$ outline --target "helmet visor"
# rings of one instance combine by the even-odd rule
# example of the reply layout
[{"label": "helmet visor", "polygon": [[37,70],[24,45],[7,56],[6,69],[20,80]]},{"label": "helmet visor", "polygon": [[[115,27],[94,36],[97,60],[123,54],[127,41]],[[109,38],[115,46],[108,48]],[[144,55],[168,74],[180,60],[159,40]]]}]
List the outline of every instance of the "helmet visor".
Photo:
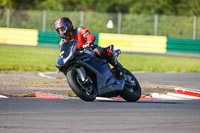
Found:
[{"label": "helmet visor", "polygon": [[56,30],[57,34],[62,38],[64,39],[68,36],[67,31],[68,33],[68,29],[67,26],[63,26],[65,27],[61,27],[57,29]]},{"label": "helmet visor", "polygon": [[60,27],[58,30],[59,33],[61,34],[65,34],[66,33],[68,29],[67,26],[63,26],[65,27]]}]

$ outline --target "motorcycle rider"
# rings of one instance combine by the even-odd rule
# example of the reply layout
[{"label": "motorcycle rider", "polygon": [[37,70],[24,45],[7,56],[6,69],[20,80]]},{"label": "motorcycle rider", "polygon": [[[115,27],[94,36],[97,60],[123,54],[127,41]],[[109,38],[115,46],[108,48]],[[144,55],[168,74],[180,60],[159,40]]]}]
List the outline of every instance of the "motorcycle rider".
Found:
[{"label": "motorcycle rider", "polygon": [[63,43],[72,41],[73,40],[79,41],[78,45],[77,43],[77,48],[89,48],[91,47],[95,52],[95,53],[101,57],[106,59],[110,64],[116,68],[119,76],[122,76],[123,74],[123,69],[122,65],[118,62],[115,55],[114,54],[113,46],[112,45],[109,47],[103,48],[94,44],[96,37],[89,32],[85,27],[81,26],[74,29],[73,25],[71,21],[68,17],[60,17],[55,23],[55,27],[54,27],[56,32],[59,36],[61,39],[60,43],[59,44],[59,50]]}]

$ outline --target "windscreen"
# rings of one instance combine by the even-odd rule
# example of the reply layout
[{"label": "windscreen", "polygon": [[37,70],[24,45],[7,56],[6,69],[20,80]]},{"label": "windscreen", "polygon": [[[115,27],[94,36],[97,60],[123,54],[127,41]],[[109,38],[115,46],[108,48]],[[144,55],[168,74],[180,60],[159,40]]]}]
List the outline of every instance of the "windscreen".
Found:
[{"label": "windscreen", "polygon": [[57,68],[58,66],[62,66],[66,63],[64,62],[67,62],[73,54],[72,52],[74,52],[70,49],[77,47],[76,46],[78,42],[79,41],[71,41],[67,43],[68,42],[66,42],[61,45],[59,57],[58,58],[56,64]]}]

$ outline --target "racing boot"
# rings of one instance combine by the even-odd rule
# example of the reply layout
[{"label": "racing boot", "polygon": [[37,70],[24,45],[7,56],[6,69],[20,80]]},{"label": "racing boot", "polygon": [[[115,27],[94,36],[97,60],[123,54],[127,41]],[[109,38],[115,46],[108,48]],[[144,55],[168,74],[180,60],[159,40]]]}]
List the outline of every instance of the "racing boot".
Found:
[{"label": "racing boot", "polygon": [[124,69],[122,65],[120,64],[116,58],[116,57],[113,56],[111,60],[109,60],[109,62],[114,68],[117,75],[117,77],[122,77],[124,74]]},{"label": "racing boot", "polygon": [[100,57],[104,58],[113,66],[116,71],[117,76],[120,77],[124,75],[124,69],[122,65],[118,62],[117,58],[121,53],[121,51],[119,49],[115,51],[114,52],[114,47],[115,46],[111,45],[105,48],[98,47],[94,49],[95,53]]},{"label": "racing boot", "polygon": [[108,46],[106,50],[108,55],[109,56],[108,61],[114,68],[116,71],[117,77],[122,77],[124,74],[124,69],[122,65],[118,62],[117,57],[121,54],[121,50],[118,49],[114,51],[114,47],[115,46],[111,45],[109,46]]},{"label": "racing boot", "polygon": [[[122,65],[118,62],[117,58],[121,53],[122,52],[118,49],[115,51],[111,50],[111,48],[106,50],[108,51],[107,52],[110,58],[108,60],[109,63],[113,66],[115,71],[117,75],[117,77],[122,77],[124,74],[124,69]],[[110,53],[112,54],[109,54]]]}]

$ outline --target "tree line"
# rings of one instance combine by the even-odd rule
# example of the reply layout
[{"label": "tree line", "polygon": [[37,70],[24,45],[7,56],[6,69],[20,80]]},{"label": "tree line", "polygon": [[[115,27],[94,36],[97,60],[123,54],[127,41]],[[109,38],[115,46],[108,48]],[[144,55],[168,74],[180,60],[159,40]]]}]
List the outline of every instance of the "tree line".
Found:
[{"label": "tree line", "polygon": [[200,13],[200,0],[0,0],[0,8],[20,9],[33,10],[47,10],[68,11],[66,10],[75,11],[81,11],[79,10],[87,11],[108,12],[115,12],[130,13],[134,13],[139,14],[144,13],[149,14],[154,13],[170,15],[194,15],[192,14],[199,15]]}]

